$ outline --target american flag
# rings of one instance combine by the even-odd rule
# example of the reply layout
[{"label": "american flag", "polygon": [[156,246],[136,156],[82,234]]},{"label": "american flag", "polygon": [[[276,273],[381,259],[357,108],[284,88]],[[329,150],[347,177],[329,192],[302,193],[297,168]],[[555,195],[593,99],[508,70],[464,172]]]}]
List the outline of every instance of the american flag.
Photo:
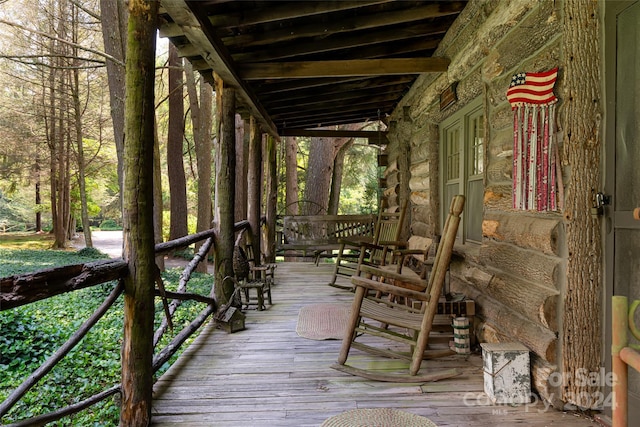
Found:
[{"label": "american flag", "polygon": [[547,71],[538,73],[518,73],[513,76],[510,86],[507,92],[507,98],[513,108],[519,105],[527,104],[542,105],[548,105],[558,101],[553,92],[553,89],[557,78],[558,68]]},{"label": "american flag", "polygon": [[513,184],[512,191],[513,209],[541,211],[554,211],[558,209],[558,204],[563,202],[557,198],[557,189],[562,187],[558,180],[562,177],[557,172],[558,157],[555,139],[555,104],[557,100],[553,92],[558,72],[558,67],[545,72],[535,73],[519,73],[513,76],[507,95],[514,114]]}]

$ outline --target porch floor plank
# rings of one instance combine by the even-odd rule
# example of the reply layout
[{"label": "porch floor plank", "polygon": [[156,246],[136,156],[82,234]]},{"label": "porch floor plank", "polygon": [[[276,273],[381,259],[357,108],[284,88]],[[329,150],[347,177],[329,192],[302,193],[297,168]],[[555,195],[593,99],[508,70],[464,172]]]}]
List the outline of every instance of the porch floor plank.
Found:
[{"label": "porch floor plank", "polygon": [[[247,311],[246,330],[229,335],[209,324],[173,366],[159,379],[154,388],[152,425],[159,426],[318,426],[326,419],[345,411],[358,408],[395,408],[427,417],[439,426],[459,426],[494,427],[518,425],[535,426],[576,426],[597,425],[585,416],[548,409],[540,402],[520,406],[492,405],[482,390],[482,360],[478,353],[465,358],[458,355],[423,362],[421,373],[456,367],[462,372],[461,376],[426,384],[412,384],[377,382],[348,375],[330,368],[337,358],[341,340],[315,341],[299,337],[296,333],[297,316],[301,307],[314,303],[351,302],[352,293],[328,286],[333,264],[280,263],[276,271],[276,286],[272,289],[274,305],[263,311]],[[348,360],[349,365],[384,371],[408,370],[408,362],[375,357],[353,349]]]}]

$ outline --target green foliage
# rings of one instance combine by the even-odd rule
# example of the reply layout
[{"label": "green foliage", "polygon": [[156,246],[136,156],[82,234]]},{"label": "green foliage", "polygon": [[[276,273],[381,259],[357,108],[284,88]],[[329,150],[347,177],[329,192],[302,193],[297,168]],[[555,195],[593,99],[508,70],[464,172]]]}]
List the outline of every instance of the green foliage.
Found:
[{"label": "green foliage", "polygon": [[1,188],[0,191],[0,231],[7,229],[11,229],[13,231],[26,231],[26,223],[30,222],[34,222],[35,216],[26,206],[14,200],[7,198],[3,193]]},{"label": "green foliage", "polygon": [[101,223],[99,227],[101,231],[117,231],[122,230],[122,227],[113,219],[106,219]]},{"label": "green foliage", "polygon": [[[116,282],[111,282],[61,295],[0,313],[0,365],[0,402],[44,361],[80,327],[116,286]],[[3,424],[42,414],[85,399],[120,382],[120,353],[122,342],[123,320],[123,299],[121,296],[114,305],[79,344],[46,376],[31,389],[11,411],[0,420]],[[41,268],[88,262],[105,257],[98,251],[86,248],[76,252],[12,250],[0,249],[0,277],[37,270]],[[98,425],[102,426],[117,425],[119,417],[119,394],[77,414],[62,419],[57,425]],[[156,351],[162,348],[205,307],[202,303],[184,302],[174,316],[175,330],[166,333]],[[195,273],[189,283],[189,291],[205,295],[210,293],[213,276]],[[173,291],[177,288],[181,272],[180,268],[163,272],[163,280],[166,288]],[[160,300],[156,301],[156,327],[160,324],[163,314]],[[171,365],[181,352],[181,351],[161,368],[159,375]],[[16,267],[17,261],[28,259],[28,266]]]}]

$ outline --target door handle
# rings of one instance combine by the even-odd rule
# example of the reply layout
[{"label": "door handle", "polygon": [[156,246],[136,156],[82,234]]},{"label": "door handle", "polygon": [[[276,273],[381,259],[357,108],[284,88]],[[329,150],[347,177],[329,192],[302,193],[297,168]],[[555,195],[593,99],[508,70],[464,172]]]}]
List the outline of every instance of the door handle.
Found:
[{"label": "door handle", "polygon": [[633,218],[636,220],[640,220],[640,207],[636,207],[633,212]]},{"label": "door handle", "polygon": [[597,217],[603,215],[604,211],[604,206],[610,204],[611,200],[610,196],[606,195],[601,192],[595,193],[595,202],[590,210],[592,216]]}]

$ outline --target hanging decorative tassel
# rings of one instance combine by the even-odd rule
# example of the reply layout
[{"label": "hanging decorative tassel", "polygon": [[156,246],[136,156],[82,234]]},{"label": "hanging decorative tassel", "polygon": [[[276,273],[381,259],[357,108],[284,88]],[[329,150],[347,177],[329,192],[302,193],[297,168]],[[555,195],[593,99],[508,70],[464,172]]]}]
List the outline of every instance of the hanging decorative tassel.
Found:
[{"label": "hanging decorative tassel", "polygon": [[519,73],[514,75],[506,97],[511,103],[514,116],[512,207],[520,210],[553,211],[557,210],[557,150],[554,143],[555,133],[554,125],[556,96],[552,93],[559,69],[555,69],[540,73]]}]

